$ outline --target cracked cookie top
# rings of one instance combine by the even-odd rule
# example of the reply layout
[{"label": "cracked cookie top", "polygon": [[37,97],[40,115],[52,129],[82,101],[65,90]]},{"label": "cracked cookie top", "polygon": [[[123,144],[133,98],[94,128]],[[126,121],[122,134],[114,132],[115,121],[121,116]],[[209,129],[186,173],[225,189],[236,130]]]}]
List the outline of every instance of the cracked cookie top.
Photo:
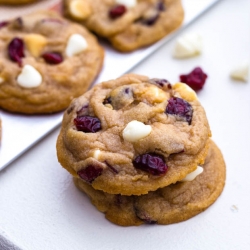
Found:
[{"label": "cracked cookie top", "polygon": [[56,112],[65,109],[74,98],[82,94],[90,85],[101,69],[104,53],[96,38],[87,30],[81,26],[64,19],[54,12],[50,11],[40,11],[11,20],[0,22],[0,108],[14,112],[31,114]]},{"label": "cracked cookie top", "polygon": [[197,165],[203,163],[208,149],[208,142],[211,135],[209,126],[204,109],[199,102],[195,93],[186,84],[178,83],[173,85],[164,79],[150,79],[145,76],[129,74],[114,80],[108,81],[97,85],[92,89],[73,101],[64,115],[62,126],[57,143],[57,151],[59,162],[71,173],[89,183],[95,188],[112,194],[137,195],[144,194],[175,182],[183,178],[190,172],[196,169]]}]

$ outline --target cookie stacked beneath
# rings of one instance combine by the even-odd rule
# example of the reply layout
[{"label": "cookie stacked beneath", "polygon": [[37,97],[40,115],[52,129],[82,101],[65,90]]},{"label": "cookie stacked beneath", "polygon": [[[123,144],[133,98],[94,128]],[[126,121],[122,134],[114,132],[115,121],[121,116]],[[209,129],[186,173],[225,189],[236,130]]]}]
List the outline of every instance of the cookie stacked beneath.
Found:
[{"label": "cookie stacked beneath", "polygon": [[147,223],[169,224],[185,220],[204,210],[215,201],[222,191],[225,180],[225,165],[219,149],[210,139],[211,133],[204,109],[199,102],[194,91],[184,84],[180,83],[172,85],[165,79],[150,79],[145,76],[130,74],[114,80],[103,82],[73,101],[64,114],[62,126],[57,142],[57,153],[59,162],[74,176],[75,184],[91,198],[92,202],[98,209],[106,214],[106,218],[117,224],[125,226]]},{"label": "cookie stacked beneath", "polygon": [[66,16],[79,22],[95,33],[109,40],[113,47],[121,51],[131,51],[154,43],[170,33],[181,25],[184,17],[184,11],[180,0],[64,0],[64,8]]}]

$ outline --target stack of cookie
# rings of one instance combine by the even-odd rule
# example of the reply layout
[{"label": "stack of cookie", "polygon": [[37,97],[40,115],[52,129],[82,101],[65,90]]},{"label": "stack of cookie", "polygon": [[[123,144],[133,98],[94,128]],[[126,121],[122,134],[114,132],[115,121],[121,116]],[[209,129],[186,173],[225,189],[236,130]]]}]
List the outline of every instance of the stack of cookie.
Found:
[{"label": "stack of cookie", "polygon": [[147,223],[169,224],[185,220],[203,211],[215,201],[222,191],[225,180],[225,164],[219,149],[210,139],[211,133],[205,112],[193,90],[183,83],[179,83],[172,85],[165,79],[150,79],[145,76],[130,74],[114,80],[103,82],[73,101],[65,112],[61,129],[57,142],[57,153],[59,162],[74,176],[75,184],[90,197],[93,204],[101,211],[105,213],[107,219],[117,224],[125,226]]},{"label": "stack of cookie", "polygon": [[64,0],[64,5],[65,15],[70,18],[77,21],[85,26],[96,34],[107,39],[111,43],[114,48],[125,52],[134,50],[154,43],[162,38],[180,26],[184,17],[184,11],[180,0]]}]

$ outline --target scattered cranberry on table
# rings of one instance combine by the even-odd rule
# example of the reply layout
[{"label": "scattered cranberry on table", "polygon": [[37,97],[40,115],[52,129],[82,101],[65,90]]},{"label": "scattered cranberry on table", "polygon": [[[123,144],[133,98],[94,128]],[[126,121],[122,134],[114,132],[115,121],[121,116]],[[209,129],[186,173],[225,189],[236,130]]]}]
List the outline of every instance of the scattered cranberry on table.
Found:
[{"label": "scattered cranberry on table", "polygon": [[194,90],[197,91],[202,89],[205,83],[207,77],[208,77],[206,73],[204,73],[202,69],[200,67],[196,67],[188,74],[186,74],[180,75],[180,81],[187,84],[189,86]]}]

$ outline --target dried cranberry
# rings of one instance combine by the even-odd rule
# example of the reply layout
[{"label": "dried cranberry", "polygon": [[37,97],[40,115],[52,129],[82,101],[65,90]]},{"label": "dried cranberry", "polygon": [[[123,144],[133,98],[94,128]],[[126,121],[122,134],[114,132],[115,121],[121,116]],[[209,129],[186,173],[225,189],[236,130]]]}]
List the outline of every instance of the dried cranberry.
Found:
[{"label": "dried cranberry", "polygon": [[113,19],[115,19],[121,16],[127,11],[126,6],[122,5],[118,5],[114,6],[114,7],[110,9],[109,13],[109,17]]},{"label": "dried cranberry", "polygon": [[79,171],[77,173],[81,179],[82,179],[89,183],[93,182],[98,176],[100,176],[103,170],[101,167],[92,165],[87,166],[86,168]]},{"label": "dried cranberry", "polygon": [[168,166],[165,164],[163,156],[153,153],[145,153],[147,154],[140,155],[135,158],[133,162],[133,165],[137,168],[142,170],[148,172],[153,175],[162,175],[166,173],[168,169]]},{"label": "dried cranberry", "polygon": [[172,86],[169,82],[169,81],[165,79],[153,78],[149,80],[150,83],[155,85],[160,88],[164,90],[168,90],[172,88]]},{"label": "dried cranberry", "polygon": [[99,119],[95,117],[89,116],[85,115],[87,116],[83,116],[77,117],[74,119],[74,123],[78,131],[80,131],[88,133],[94,133],[100,130],[101,130],[101,123]]},{"label": "dried cranberry", "polygon": [[196,67],[195,69],[188,74],[184,75],[180,75],[180,81],[185,83],[191,87],[193,89],[197,91],[198,90],[202,89],[205,83],[207,76],[208,75],[204,73],[200,67]]},{"label": "dried cranberry", "polygon": [[1,23],[0,21],[0,29],[8,25],[10,23],[6,21],[2,21]]},{"label": "dried cranberry", "polygon": [[166,113],[169,114],[176,115],[180,117],[185,119],[188,123],[190,125],[192,120],[193,110],[191,105],[186,101],[180,98],[177,97],[173,97],[169,99],[168,104],[166,108]]},{"label": "dried cranberry", "polygon": [[61,54],[56,52],[46,52],[48,53],[44,53],[42,56],[47,63],[52,64],[58,64],[62,62],[63,60],[63,58]]},{"label": "dried cranberry", "polygon": [[166,9],[165,5],[163,1],[159,1],[161,2],[158,2],[157,7],[158,10],[160,11],[164,11]]},{"label": "dried cranberry", "polygon": [[22,39],[18,38],[14,38],[9,44],[8,48],[8,52],[11,59],[12,60],[16,62],[21,66],[22,62],[22,60],[21,58],[25,56],[24,53],[24,43]]}]

